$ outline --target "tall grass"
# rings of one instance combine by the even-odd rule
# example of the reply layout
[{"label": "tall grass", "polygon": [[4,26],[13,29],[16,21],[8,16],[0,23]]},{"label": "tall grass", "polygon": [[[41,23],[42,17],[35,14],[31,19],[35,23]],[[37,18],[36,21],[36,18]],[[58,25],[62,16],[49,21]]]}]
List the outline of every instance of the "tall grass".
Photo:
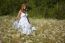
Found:
[{"label": "tall grass", "polygon": [[15,17],[9,16],[0,16],[0,43],[65,43],[64,39],[65,41],[65,20],[61,20],[51,19],[46,19],[42,18],[40,19],[36,19],[32,18],[34,19],[30,18],[29,19],[32,25],[36,27],[37,30],[36,31],[31,34],[33,35],[28,36],[21,34],[19,31],[12,27],[12,22],[14,21]]}]

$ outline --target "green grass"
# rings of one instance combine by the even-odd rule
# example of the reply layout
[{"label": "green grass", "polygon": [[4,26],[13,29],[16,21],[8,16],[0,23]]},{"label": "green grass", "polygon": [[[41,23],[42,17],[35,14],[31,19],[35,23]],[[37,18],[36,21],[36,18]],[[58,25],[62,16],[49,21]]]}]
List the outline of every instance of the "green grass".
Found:
[{"label": "green grass", "polygon": [[42,19],[44,18],[39,19],[29,18],[31,23],[32,23],[32,25],[36,27],[37,30],[35,32],[34,31],[32,35],[28,36],[22,34],[14,28],[12,26],[13,20],[14,22],[15,17],[9,16],[0,16],[0,43],[65,43],[64,39],[65,41],[65,20],[61,20],[51,19]]}]

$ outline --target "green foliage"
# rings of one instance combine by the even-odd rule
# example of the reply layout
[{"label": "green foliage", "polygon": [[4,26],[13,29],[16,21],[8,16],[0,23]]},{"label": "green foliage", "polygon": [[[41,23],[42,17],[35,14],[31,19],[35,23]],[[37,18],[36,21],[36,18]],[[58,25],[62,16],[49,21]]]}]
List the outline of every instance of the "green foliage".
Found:
[{"label": "green foliage", "polygon": [[[63,19],[65,19],[65,11],[64,13],[65,9],[65,0],[27,0],[28,1],[29,8],[27,8],[31,10],[28,11],[30,15],[28,16],[32,17],[43,18],[41,17],[50,18]],[[15,13],[19,11],[20,7],[20,4],[25,1],[27,1],[25,0],[15,0],[17,1],[13,0],[0,0],[0,15],[3,15],[12,14],[14,11]]]},{"label": "green foliage", "polygon": [[34,14],[32,16],[32,18],[35,14],[36,16],[34,17],[41,17],[39,16],[47,18],[48,17],[52,16],[52,14],[48,14],[50,13],[48,12],[53,13],[49,11],[49,10],[53,11],[52,10],[55,4],[57,4],[57,0],[53,1],[55,0],[35,0],[35,2],[32,2],[35,4],[32,4],[36,6],[31,8],[33,9],[29,12]]},{"label": "green foliage", "polygon": [[15,0],[17,1],[13,0],[1,0],[0,3],[1,1],[0,6],[0,15],[6,15],[12,13],[13,11],[17,11],[19,7],[19,6],[23,0],[22,1],[20,0]]}]

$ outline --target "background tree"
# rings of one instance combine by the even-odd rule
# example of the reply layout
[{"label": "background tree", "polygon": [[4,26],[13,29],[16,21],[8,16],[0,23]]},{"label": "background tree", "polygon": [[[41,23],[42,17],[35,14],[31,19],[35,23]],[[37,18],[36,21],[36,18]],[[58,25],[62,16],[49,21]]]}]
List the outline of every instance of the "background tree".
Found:
[{"label": "background tree", "polygon": [[[25,1],[27,1],[29,7],[27,8],[31,10],[28,11],[30,15],[28,16],[32,17],[43,18],[41,17],[46,18],[50,18],[61,19],[65,19],[65,0],[15,0],[17,1],[13,0],[0,0],[0,15],[10,15],[11,14],[12,16],[13,12],[15,13],[19,11],[20,7],[21,4]],[[15,15],[15,14],[14,13],[14,15]]]}]

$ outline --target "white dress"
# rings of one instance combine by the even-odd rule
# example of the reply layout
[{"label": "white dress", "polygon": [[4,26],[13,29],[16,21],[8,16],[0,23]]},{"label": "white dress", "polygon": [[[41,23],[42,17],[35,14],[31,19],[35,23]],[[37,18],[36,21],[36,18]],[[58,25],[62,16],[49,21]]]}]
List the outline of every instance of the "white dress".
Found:
[{"label": "white dress", "polygon": [[[21,17],[19,21],[15,21],[14,24],[15,27],[22,30],[20,31],[24,34],[28,35],[32,33],[33,31],[34,29],[35,31],[35,27],[32,27],[27,18],[27,13],[25,13],[21,12],[21,16],[19,17]],[[33,28],[33,29],[32,30],[32,28]]]}]

